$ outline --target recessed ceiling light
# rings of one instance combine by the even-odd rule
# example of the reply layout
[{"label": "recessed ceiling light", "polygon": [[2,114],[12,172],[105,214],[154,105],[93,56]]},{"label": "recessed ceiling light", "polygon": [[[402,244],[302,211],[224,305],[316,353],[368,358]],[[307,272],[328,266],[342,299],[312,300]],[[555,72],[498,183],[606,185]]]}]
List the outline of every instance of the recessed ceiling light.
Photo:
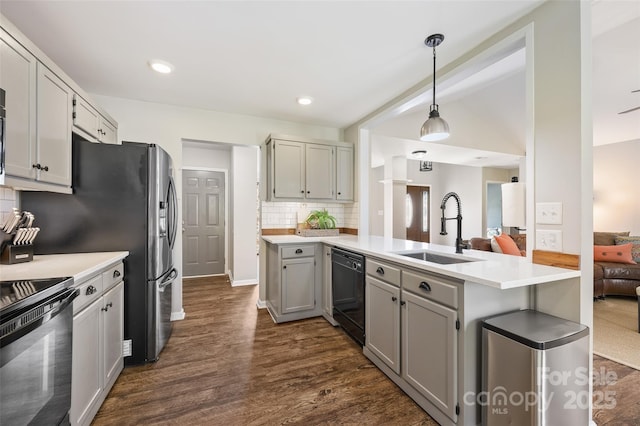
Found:
[{"label": "recessed ceiling light", "polygon": [[306,96],[302,96],[304,97],[298,97],[297,99],[297,103],[304,106],[310,105],[313,101],[313,98]]},{"label": "recessed ceiling light", "polygon": [[150,61],[149,62],[149,66],[155,71],[159,73],[165,74],[169,74],[170,73],[174,70],[174,66],[171,64],[165,61],[159,60],[152,60]]}]

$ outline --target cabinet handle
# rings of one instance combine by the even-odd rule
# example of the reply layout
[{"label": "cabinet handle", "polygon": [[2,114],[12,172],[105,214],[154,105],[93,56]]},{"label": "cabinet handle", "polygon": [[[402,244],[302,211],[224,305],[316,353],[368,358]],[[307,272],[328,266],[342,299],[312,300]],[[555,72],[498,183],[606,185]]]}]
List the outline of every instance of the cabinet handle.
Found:
[{"label": "cabinet handle", "polygon": [[101,308],[101,311],[107,312],[109,308],[108,305],[105,307]]},{"label": "cabinet handle", "polygon": [[310,191],[307,191],[307,194],[310,194]]},{"label": "cabinet handle", "polygon": [[93,285],[89,285],[86,290],[86,295],[90,295],[94,294],[97,290]]},{"label": "cabinet handle", "polygon": [[298,254],[304,253],[303,252],[303,250],[301,249],[296,249],[295,253]]},{"label": "cabinet handle", "polygon": [[382,267],[378,267],[376,270],[377,273],[383,275],[385,274],[383,273],[385,273],[383,268]]},{"label": "cabinet handle", "polygon": [[32,164],[32,168],[35,168],[39,170],[43,167],[38,163],[36,164]]},{"label": "cabinet handle", "polygon": [[109,307],[113,307],[113,303],[111,302],[110,302],[105,306]]},{"label": "cabinet handle", "polygon": [[283,267],[283,269],[286,269],[287,268],[285,264]]},{"label": "cabinet handle", "polygon": [[300,192],[304,194],[305,191],[304,190],[300,190],[302,191]]},{"label": "cabinet handle", "polygon": [[116,278],[120,277],[121,275],[120,271],[119,270],[115,270],[113,274],[113,277]]},{"label": "cabinet handle", "polygon": [[42,170],[46,172],[47,171],[49,170],[48,166],[44,166],[43,168],[42,166]]},{"label": "cabinet handle", "polygon": [[427,282],[423,281],[419,284],[419,288],[425,291],[429,292],[431,291],[431,287],[430,286]]},{"label": "cabinet handle", "polygon": [[341,192],[338,192],[338,195],[341,195]]},{"label": "cabinet handle", "polygon": [[397,297],[393,296],[392,296],[391,300],[394,302],[397,301]]},{"label": "cabinet handle", "polygon": [[405,301],[401,301],[400,304],[402,306],[406,305],[406,302]]}]

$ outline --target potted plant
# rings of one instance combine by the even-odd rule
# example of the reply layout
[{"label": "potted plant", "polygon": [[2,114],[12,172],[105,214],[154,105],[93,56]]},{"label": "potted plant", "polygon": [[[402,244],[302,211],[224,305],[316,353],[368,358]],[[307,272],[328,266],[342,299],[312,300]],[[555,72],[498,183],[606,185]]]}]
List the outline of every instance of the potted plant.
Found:
[{"label": "potted plant", "polygon": [[311,229],[332,229],[336,227],[336,218],[330,215],[326,209],[322,210],[316,210],[311,212],[305,221]]},{"label": "potted plant", "polygon": [[326,208],[321,210],[314,210],[306,217],[305,223],[309,228],[299,230],[299,234],[303,236],[327,236],[338,235],[339,231],[336,227],[336,220],[334,216],[330,215]]}]

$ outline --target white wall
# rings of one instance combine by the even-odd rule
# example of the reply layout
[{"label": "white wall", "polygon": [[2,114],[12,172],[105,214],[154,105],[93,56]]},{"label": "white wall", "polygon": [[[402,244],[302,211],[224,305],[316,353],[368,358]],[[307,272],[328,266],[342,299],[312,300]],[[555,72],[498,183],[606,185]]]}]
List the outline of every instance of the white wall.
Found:
[{"label": "white wall", "polygon": [[[451,246],[455,246],[455,242],[457,230],[457,224],[455,220],[447,221],[446,228],[448,235],[440,236],[442,210],[440,208],[443,197],[449,192],[454,192],[458,194],[461,200],[462,228],[462,238],[467,239],[482,236],[482,220],[484,207],[482,188],[482,168],[439,163],[433,163],[433,172],[420,172],[418,160],[409,160],[407,176],[412,185],[431,185],[431,218],[430,223],[432,243]],[[445,217],[457,217],[457,205],[455,199],[450,198],[446,205]]]},{"label": "white wall", "polygon": [[233,243],[232,250],[232,285],[258,284],[258,243],[257,238],[259,230],[257,185],[258,181],[258,168],[259,148],[252,146],[233,146],[232,151],[232,191],[231,195],[232,205],[231,215],[233,219],[232,226]]},{"label": "white wall", "polygon": [[[460,196],[462,209],[462,239],[483,236],[484,197],[482,188],[484,184],[482,176],[483,168],[437,163],[433,163],[433,172],[419,172],[419,160],[407,160],[406,178],[410,181],[407,185],[430,186],[430,204],[431,214],[430,219],[431,243],[454,246],[457,229],[455,220],[447,221],[447,236],[440,236],[441,222],[441,201],[447,192],[455,192]],[[383,184],[379,182],[384,174],[382,166],[370,170],[369,213],[371,235],[384,235],[384,225],[383,216],[377,215],[381,209],[386,216],[388,210],[385,206],[383,191]],[[457,213],[457,206],[454,198],[447,202],[445,211],[446,217],[455,217]],[[393,219],[404,224],[404,216]]]},{"label": "white wall", "polygon": [[593,158],[594,197],[593,201],[594,231],[630,231],[632,235],[640,235],[640,185],[637,178],[640,155],[640,140],[629,141],[594,147]]},{"label": "white wall", "polygon": [[231,166],[231,146],[224,144],[215,144],[203,142],[195,142],[183,141],[183,167],[191,167],[208,168],[224,170],[230,170]]},{"label": "white wall", "polygon": [[[190,108],[96,95],[91,95],[96,102],[118,122],[118,139],[122,140],[155,143],[164,148],[172,157],[176,171],[176,182],[182,182],[181,172],[183,165],[182,140],[205,141],[243,145],[260,145],[270,133],[280,133],[298,135],[303,137],[334,140],[342,140],[342,133],[340,129],[271,119]],[[177,285],[173,287],[173,313],[175,318],[182,314],[182,276],[180,272]],[[174,259],[182,259],[182,242],[179,238],[174,250]],[[183,221],[181,203],[182,187],[178,187],[179,221]]]}]

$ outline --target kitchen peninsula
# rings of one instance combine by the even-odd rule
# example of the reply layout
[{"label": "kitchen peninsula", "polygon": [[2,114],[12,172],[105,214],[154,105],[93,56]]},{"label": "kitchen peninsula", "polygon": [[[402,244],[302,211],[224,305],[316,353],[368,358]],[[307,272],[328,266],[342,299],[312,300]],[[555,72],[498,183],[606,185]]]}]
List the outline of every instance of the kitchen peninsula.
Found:
[{"label": "kitchen peninsula", "polygon": [[[536,307],[530,287],[580,278],[580,272],[531,263],[527,258],[466,249],[457,255],[454,247],[379,237],[346,236],[309,238],[288,235],[262,236],[267,251],[266,304],[275,320],[287,320],[287,308],[294,316],[290,319],[322,315],[332,323],[331,290],[331,248],[335,247],[365,256],[365,341],[363,353],[440,424],[457,425],[480,424],[480,413],[476,398],[480,390],[480,364],[481,356],[480,335],[482,319],[505,312]],[[305,257],[306,272],[286,277],[290,263],[300,272]],[[314,278],[306,289],[305,276]],[[305,299],[300,295],[308,295],[306,305],[298,302]],[[425,253],[433,260],[425,262]],[[315,301],[322,300],[321,308]]]}]

